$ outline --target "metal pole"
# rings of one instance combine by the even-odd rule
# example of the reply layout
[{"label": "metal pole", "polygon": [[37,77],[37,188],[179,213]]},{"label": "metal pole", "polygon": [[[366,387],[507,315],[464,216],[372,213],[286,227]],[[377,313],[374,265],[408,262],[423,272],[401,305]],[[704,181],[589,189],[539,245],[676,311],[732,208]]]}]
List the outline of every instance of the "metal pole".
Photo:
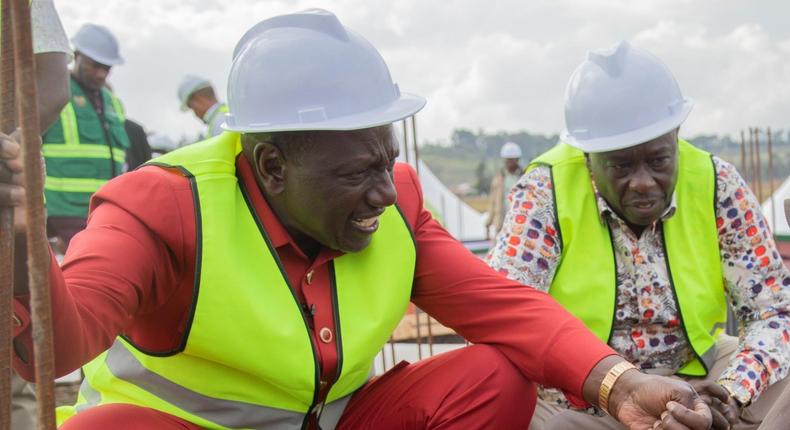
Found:
[{"label": "metal pole", "polygon": [[777,232],[776,217],[775,195],[773,168],[772,137],[772,134],[770,126],[767,129],[768,172],[769,184],[769,189],[772,212],[771,213],[772,228],[773,232]]},{"label": "metal pole", "polygon": [[422,360],[421,341],[421,322],[420,315],[421,311],[419,308],[415,307],[416,331],[416,337],[415,341],[416,343],[418,356],[418,360]]},{"label": "metal pole", "polygon": [[404,153],[405,161],[408,165],[410,159],[409,152],[408,134],[407,129],[406,119],[405,117],[402,121],[403,131],[403,135]]},{"label": "metal pole", "polygon": [[393,367],[394,367],[397,361],[396,360],[395,340],[394,340],[392,336],[390,338],[391,362]]},{"label": "metal pole", "polygon": [[414,151],[415,167],[418,178],[420,173],[419,158],[418,141],[417,136],[416,115],[411,116],[412,132]]},{"label": "metal pole", "polygon": [[433,343],[432,326],[432,320],[431,316],[426,313],[427,317],[428,324],[427,329],[428,335],[427,333],[428,338],[429,354],[429,356],[433,356]]},{"label": "metal pole", "polygon": [[741,155],[741,174],[746,180],[747,174],[746,151],[745,149],[746,145],[745,138],[743,129],[740,131],[741,143],[740,151]]},{"label": "metal pole", "polygon": [[37,101],[37,89],[35,67],[33,55],[29,4],[27,0],[13,0],[12,13],[14,36],[15,78],[18,124],[21,129],[21,141],[23,150],[26,215],[30,296],[36,380],[36,391],[38,402],[38,429],[43,430],[55,430],[54,365],[54,353],[48,271],[50,263],[50,254],[45,232],[45,225],[43,193],[43,171]]},{"label": "metal pole", "polygon": [[754,135],[755,131],[754,128],[750,127],[750,147],[749,151],[750,155],[750,186],[754,192],[755,188],[755,175],[756,167],[755,163],[754,146]]},{"label": "metal pole", "polygon": [[[14,265],[13,261],[14,253],[14,231],[13,208],[0,210],[0,430],[10,430],[11,400],[11,363],[13,327],[12,322],[13,281]],[[0,116],[0,129],[3,133],[10,134],[15,128],[14,68],[12,24],[9,1],[0,1],[2,27],[0,37],[2,44],[0,48]]]},{"label": "metal pole", "polygon": [[755,127],[755,149],[756,169],[755,173],[756,177],[756,185],[757,189],[758,201],[761,205],[763,199],[762,186],[762,169],[760,155],[760,142],[759,137],[760,129]]}]

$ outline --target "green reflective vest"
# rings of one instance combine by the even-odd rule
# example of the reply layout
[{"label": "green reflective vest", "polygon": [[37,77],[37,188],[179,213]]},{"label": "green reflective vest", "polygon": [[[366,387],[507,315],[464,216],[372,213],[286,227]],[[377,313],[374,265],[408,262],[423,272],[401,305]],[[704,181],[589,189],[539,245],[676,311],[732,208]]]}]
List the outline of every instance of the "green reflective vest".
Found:
[{"label": "green reflective vest", "polygon": [[[726,318],[726,304],[719,250],[715,213],[716,174],[710,154],[696,148],[683,140],[679,140],[679,173],[675,193],[677,212],[661,225],[669,277],[683,328],[696,357],[677,373],[692,376],[705,376],[715,360],[715,340],[723,329]],[[561,143],[534,160],[527,169],[542,165],[550,166],[562,248],[561,260],[550,288],[549,293],[588,327],[601,341],[608,342],[611,335],[616,305],[617,275],[615,257],[608,224],[600,218],[589,172],[582,152],[566,144]]]},{"label": "green reflective vest", "polygon": [[61,113],[59,119],[44,133],[42,150],[46,163],[45,199],[48,216],[62,216],[87,217],[90,197],[106,182],[124,171],[129,140],[124,127],[125,120],[122,107],[118,99],[107,89],[101,89],[105,114],[100,118],[80,86],[72,76],[70,80],[71,98]]},{"label": "green reflective vest", "polygon": [[374,359],[404,314],[410,299],[416,252],[410,228],[397,207],[389,207],[380,218],[380,226],[369,246],[360,252],[342,255],[331,262],[330,271],[336,329],[331,341],[337,343],[339,376],[323,403],[319,397],[320,378],[314,343],[308,325],[313,324],[296,298],[277,255],[251,206],[249,194],[259,191],[245,189],[236,178],[235,160],[240,150],[239,133],[227,133],[171,152],[152,161],[154,165],[178,167],[189,180],[194,194],[198,234],[195,294],[192,312],[181,348],[165,354],[146,352],[125,338],[118,338],[111,348],[84,367],[85,378],[75,408],[60,411],[60,419],[93,405],[120,402],[141,405],[174,415],[208,429],[301,429],[309,411],[323,410],[320,423],[324,430],[333,428],[352,393],[368,380]]}]

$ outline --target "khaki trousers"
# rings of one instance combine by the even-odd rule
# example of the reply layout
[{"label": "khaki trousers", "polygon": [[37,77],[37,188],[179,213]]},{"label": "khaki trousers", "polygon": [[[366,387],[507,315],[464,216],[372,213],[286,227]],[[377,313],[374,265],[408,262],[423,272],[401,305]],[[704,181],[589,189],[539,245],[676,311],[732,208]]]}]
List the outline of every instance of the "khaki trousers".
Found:
[{"label": "khaki trousers", "polygon": [[[530,425],[529,430],[625,430],[624,426],[609,416],[601,417],[594,416],[583,412],[573,411],[550,404],[539,399]],[[760,396],[758,400],[744,410],[741,415],[741,423],[735,425],[732,429],[743,430],[756,429],[767,413],[787,386],[789,378],[785,379],[773,385]],[[717,356],[713,367],[705,380],[715,380],[723,372],[736,352],[739,340],[733,336],[721,335],[717,342]]]},{"label": "khaki trousers", "polygon": [[36,427],[36,402],[35,395],[31,387],[28,383],[12,372],[11,382],[12,388],[12,402],[11,425],[11,430],[34,430]]}]

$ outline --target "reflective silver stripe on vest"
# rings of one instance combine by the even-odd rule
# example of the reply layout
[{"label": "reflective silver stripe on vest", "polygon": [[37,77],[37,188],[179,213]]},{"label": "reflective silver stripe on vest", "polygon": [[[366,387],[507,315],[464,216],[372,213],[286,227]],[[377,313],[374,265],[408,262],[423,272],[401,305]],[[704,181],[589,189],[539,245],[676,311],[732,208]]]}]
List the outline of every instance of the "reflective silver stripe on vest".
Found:
[{"label": "reflective silver stripe on vest", "polygon": [[90,384],[87,379],[84,379],[80,386],[79,392],[85,399],[86,403],[82,404],[78,404],[75,408],[78,413],[88,408],[99,405],[101,402],[101,394],[93,388]]},{"label": "reflective silver stripe on vest", "polygon": [[[305,414],[243,402],[210,397],[196,392],[175,383],[145,368],[139,360],[117,340],[109,349],[105,361],[108,369],[115,377],[130,383],[189,413],[227,428],[238,428],[260,430],[282,430],[301,429]],[[334,429],[350,399],[350,395],[324,406],[319,424],[323,430]]]},{"label": "reflective silver stripe on vest", "polygon": [[[713,344],[700,358],[704,365],[707,370],[710,371],[715,363],[717,355],[717,350],[716,343],[718,340],[717,336]],[[718,330],[723,330],[727,327],[725,323],[716,323],[710,331],[709,334],[714,337]]]}]

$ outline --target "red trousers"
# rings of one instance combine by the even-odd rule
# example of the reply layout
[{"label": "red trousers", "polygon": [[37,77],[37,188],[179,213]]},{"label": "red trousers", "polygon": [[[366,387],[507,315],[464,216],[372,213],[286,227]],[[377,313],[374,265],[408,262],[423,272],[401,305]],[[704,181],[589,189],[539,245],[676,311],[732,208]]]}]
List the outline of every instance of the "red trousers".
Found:
[{"label": "red trousers", "polygon": [[[413,364],[402,362],[382,376],[367,384],[354,395],[347,406],[338,425],[337,430],[360,429],[386,430],[391,429],[526,429],[535,407],[536,398],[535,385],[526,379],[509,360],[495,348],[484,345],[475,345],[445,353]],[[109,404],[82,411],[62,425],[61,430],[102,430],[106,429],[125,430],[156,429],[161,430],[202,430],[197,426],[156,410],[126,404]]]}]

